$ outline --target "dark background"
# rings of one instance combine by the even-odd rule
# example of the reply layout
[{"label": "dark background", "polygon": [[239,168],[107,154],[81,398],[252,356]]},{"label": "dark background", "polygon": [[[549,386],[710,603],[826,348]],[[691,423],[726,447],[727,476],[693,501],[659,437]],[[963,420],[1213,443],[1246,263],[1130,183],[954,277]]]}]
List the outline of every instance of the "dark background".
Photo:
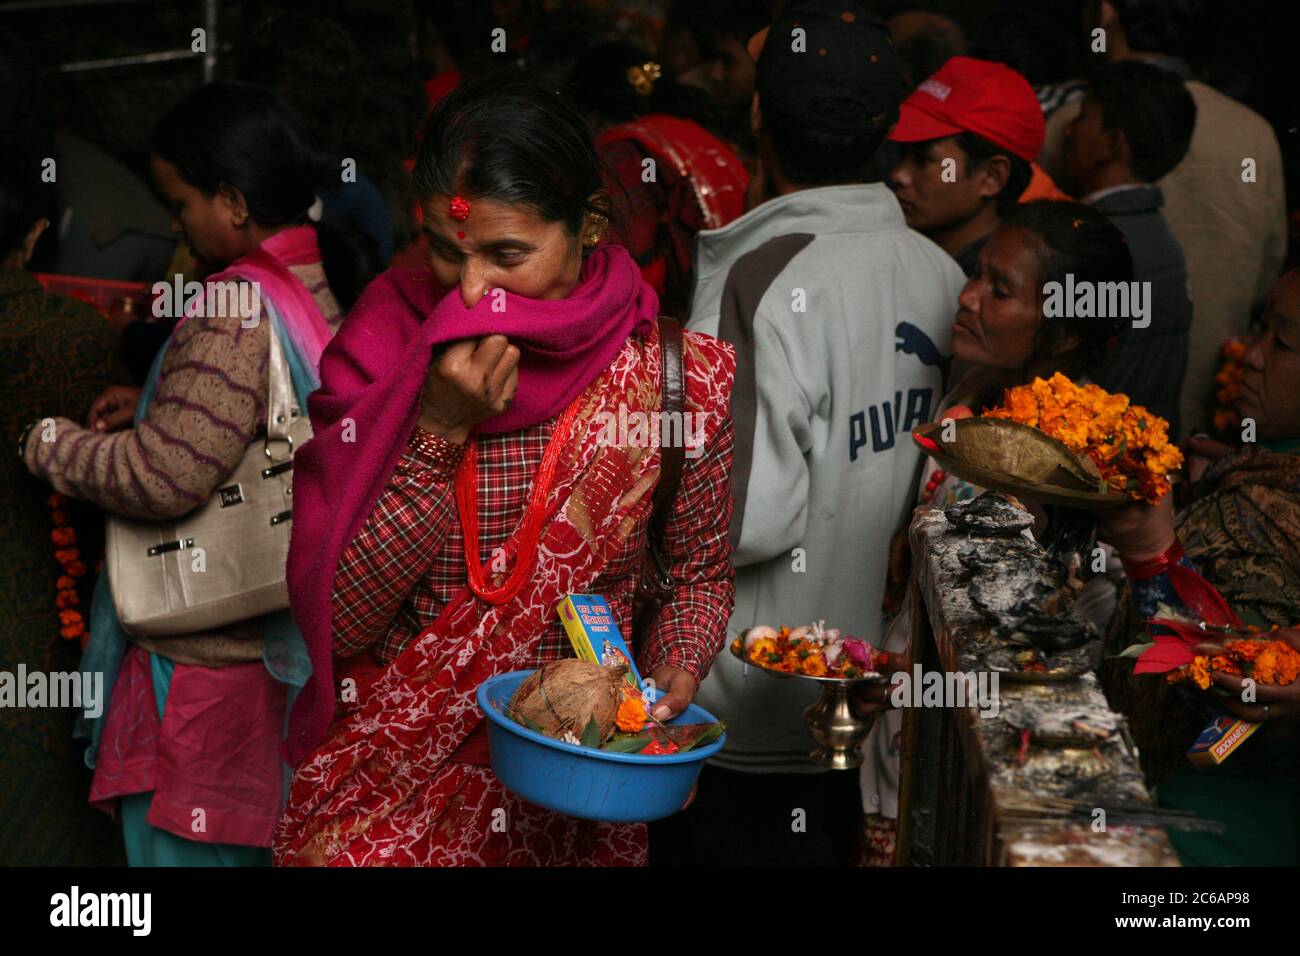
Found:
[{"label": "dark background", "polygon": [[[50,103],[76,129],[143,172],[148,133],[158,113],[202,79],[199,59],[83,72],[60,73],[61,64],[189,47],[191,29],[205,24],[203,0],[126,0],[41,3],[0,1],[0,30],[16,32],[39,64]],[[1183,54],[1200,78],[1247,104],[1272,122],[1286,159],[1289,209],[1300,207],[1300,82],[1297,4],[1289,0],[1204,0],[1203,11],[1190,25]],[[231,77],[249,33],[271,14],[287,10],[310,11],[339,20],[355,39],[371,73],[409,91],[427,77],[428,64],[419,60],[431,17],[445,16],[450,0],[323,0],[304,4],[227,0],[218,4],[218,77]],[[870,5],[883,16],[906,10],[924,10],[952,18],[969,37],[986,18],[1003,13],[1040,17],[1051,24],[1049,50],[1038,82],[1080,75],[1087,61],[1081,17],[1087,0],[931,0],[924,2],[878,0]],[[487,20],[532,19],[535,35],[574,36],[608,30],[621,15],[651,17],[666,13],[669,0],[478,0]]]}]

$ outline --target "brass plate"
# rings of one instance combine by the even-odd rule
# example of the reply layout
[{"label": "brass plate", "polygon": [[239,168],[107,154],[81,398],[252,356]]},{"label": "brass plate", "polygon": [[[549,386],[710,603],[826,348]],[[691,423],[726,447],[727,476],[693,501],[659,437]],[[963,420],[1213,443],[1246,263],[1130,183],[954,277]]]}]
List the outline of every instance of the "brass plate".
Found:
[{"label": "brass plate", "polygon": [[[1128,494],[1120,492],[1089,490],[1103,486],[1100,478],[1088,473],[1096,469],[1090,460],[1080,461],[1061,443],[1035,428],[1005,419],[979,418],[956,420],[956,442],[940,441],[942,423],[929,423],[913,430],[913,441],[948,472],[982,487],[1046,503],[1093,511],[1105,511],[1133,501]],[[927,447],[919,438],[929,439],[937,448]]]},{"label": "brass plate", "polygon": [[733,638],[728,644],[728,648],[732,655],[742,662],[776,678],[798,678],[826,684],[835,684],[850,686],[860,683],[889,683],[890,676],[879,672],[868,672],[857,678],[818,677],[775,670],[749,660],[744,655],[743,645],[739,651],[733,647]]}]

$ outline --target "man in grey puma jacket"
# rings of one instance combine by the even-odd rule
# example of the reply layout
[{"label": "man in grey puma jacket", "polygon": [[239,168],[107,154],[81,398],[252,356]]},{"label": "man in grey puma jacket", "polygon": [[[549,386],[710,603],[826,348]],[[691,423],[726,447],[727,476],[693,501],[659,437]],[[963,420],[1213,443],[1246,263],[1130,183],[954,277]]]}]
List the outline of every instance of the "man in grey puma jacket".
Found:
[{"label": "man in grey puma jacket", "polygon": [[[725,228],[699,234],[698,285],[689,328],[721,337],[737,349],[737,374],[731,402],[736,431],[731,537],[738,576],[731,633],[759,624],[796,626],[824,618],[829,625],[878,645],[890,539],[913,508],[921,457],[909,430],[930,420],[942,395],[942,366],[963,275],[953,260],[931,241],[908,229],[892,192],[881,183],[805,189],[767,201]],[[816,769],[806,755],[812,746],[801,713],[817,697],[816,685],[773,680],[721,654],[699,692],[698,702],[727,720],[729,743],[718,764],[737,770],[810,772]]]},{"label": "man in grey puma jacket", "polygon": [[[790,9],[769,31],[759,62],[755,122],[770,198],[722,229],[700,232],[690,328],[719,336],[737,349],[737,374],[731,406],[737,432],[731,533],[738,576],[731,635],[756,624],[797,626],[819,620],[878,645],[890,539],[912,510],[921,455],[910,439],[909,429],[929,421],[941,397],[951,325],[964,276],[950,255],[908,227],[892,192],[881,183],[865,184],[872,155],[898,111],[897,61],[877,20],[865,11],[847,22],[841,13],[855,4],[816,2]],[[818,786],[802,712],[819,694],[812,682],[774,679],[722,653],[698,692],[697,702],[727,721],[728,745],[701,779],[700,802],[706,802],[712,780],[738,780],[716,770],[745,773],[745,801],[772,811],[744,827],[739,839],[772,843],[789,837],[793,809],[808,809],[807,832],[782,861],[745,852],[715,862],[834,862],[844,838],[842,827],[828,828],[812,818]],[[793,49],[789,37],[796,26],[806,30],[806,56]],[[835,153],[856,137],[856,153]],[[818,838],[830,848],[806,854]]]}]

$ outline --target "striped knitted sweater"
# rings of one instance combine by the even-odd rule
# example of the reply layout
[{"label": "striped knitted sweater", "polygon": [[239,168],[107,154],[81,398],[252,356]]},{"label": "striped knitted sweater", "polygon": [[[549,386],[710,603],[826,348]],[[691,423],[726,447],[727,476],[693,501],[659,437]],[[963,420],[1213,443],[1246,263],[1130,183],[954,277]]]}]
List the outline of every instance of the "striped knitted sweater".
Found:
[{"label": "striped knitted sweater", "polygon": [[[111,512],[132,517],[161,519],[180,516],[204,503],[241,460],[247,447],[265,427],[270,324],[264,320],[246,328],[238,317],[191,317],[181,324],[168,345],[155,396],[142,420],[133,428],[111,433],[96,433],[69,419],[55,418],[51,427],[34,428],[24,454],[30,470],[65,494],[90,501]],[[294,267],[293,271],[311,291],[332,329],[337,325],[340,312],[318,264]]]},{"label": "striped knitted sweater", "polygon": [[[168,344],[155,393],[143,419],[134,428],[98,434],[67,418],[55,418],[33,429],[23,454],[29,469],[64,494],[88,500],[111,512],[132,517],[160,519],[180,516],[204,503],[240,462],[248,445],[265,429],[270,324],[265,320],[246,328],[238,317],[190,317],[176,330]],[[262,619],[253,619],[210,632],[167,638],[132,638],[135,643],[180,663],[217,667],[262,658]],[[319,263],[289,267],[310,291],[332,332],[343,318]]]}]

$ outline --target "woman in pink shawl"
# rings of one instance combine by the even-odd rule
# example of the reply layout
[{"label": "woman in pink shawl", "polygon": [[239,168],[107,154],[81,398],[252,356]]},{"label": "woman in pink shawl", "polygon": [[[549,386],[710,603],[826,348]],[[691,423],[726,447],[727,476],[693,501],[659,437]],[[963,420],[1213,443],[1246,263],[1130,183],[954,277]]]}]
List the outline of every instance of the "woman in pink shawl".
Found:
[{"label": "woman in pink shawl", "polygon": [[[577,821],[525,803],[503,789],[491,771],[474,690],[488,677],[572,655],[554,607],[568,593],[603,593],[625,634],[632,634],[632,609],[659,471],[661,445],[644,427],[622,433],[616,424],[647,420],[662,407],[656,297],[625,250],[606,242],[609,208],[589,130],[575,107],[542,84],[516,75],[464,82],[431,115],[415,175],[431,252],[430,270],[391,270],[370,286],[322,361],[322,387],[309,402],[315,437],[298,455],[289,579],[293,609],[312,657],[313,677],[296,703],[290,727],[290,756],[299,763],[274,846],[279,865],[644,865],[646,827]],[[735,591],[728,536],[733,431],[728,404],[735,363],[731,348],[707,336],[687,333],[683,348],[687,408],[686,461],[666,525],[664,551],[677,589],[632,648],[642,669],[666,694],[655,711],[675,715],[687,705],[723,642]]]},{"label": "woman in pink shawl", "polygon": [[[179,517],[207,501],[265,429],[270,335],[279,336],[301,407],[317,384],[320,355],[365,278],[366,259],[339,228],[308,222],[319,167],[286,112],[270,93],[247,85],[219,83],[198,89],[165,114],[154,129],[151,164],[155,184],[171,206],[174,226],[200,259],[219,271],[205,279],[209,289],[218,283],[255,284],[258,295],[194,296],[155,363],[143,391],[111,388],[92,405],[88,427],[61,418],[29,435],[23,450],[29,469],[64,494],[92,501],[109,512],[142,519]],[[83,672],[104,675],[105,713],[79,728],[91,741],[86,760],[94,769],[91,803],[121,816],[130,865],[265,865],[284,794],[283,731],[289,699],[306,678],[306,654],[288,611],[238,622],[214,631],[162,637],[126,637],[114,609],[105,573],[98,581]],[[207,573],[216,574],[241,556],[209,549]]]}]

